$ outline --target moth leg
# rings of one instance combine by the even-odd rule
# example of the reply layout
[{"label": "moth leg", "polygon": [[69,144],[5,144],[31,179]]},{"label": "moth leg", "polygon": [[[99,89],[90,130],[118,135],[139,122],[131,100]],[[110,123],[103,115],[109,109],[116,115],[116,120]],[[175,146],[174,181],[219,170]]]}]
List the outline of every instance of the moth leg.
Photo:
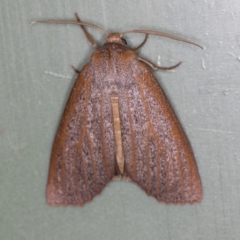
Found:
[{"label": "moth leg", "polygon": [[142,43],[138,46],[132,49],[132,51],[136,52],[137,51],[145,44],[148,38],[148,34],[145,34],[145,37]]},{"label": "moth leg", "polygon": [[177,64],[173,66],[169,67],[162,67],[154,65],[153,63],[143,58],[139,57],[138,56],[138,60],[143,62],[150,66],[153,70],[159,70],[157,69],[164,70],[171,70],[176,68],[183,62],[180,62]]},{"label": "moth leg", "polygon": [[[84,32],[88,40],[89,40],[93,47],[97,49],[98,47],[91,35],[88,33],[85,27],[86,26],[81,25],[80,26]],[[77,13],[75,13],[75,18],[76,16],[77,21],[81,23],[81,21]]]},{"label": "moth leg", "polygon": [[76,69],[72,64],[71,67],[78,75],[80,72],[80,71]]}]

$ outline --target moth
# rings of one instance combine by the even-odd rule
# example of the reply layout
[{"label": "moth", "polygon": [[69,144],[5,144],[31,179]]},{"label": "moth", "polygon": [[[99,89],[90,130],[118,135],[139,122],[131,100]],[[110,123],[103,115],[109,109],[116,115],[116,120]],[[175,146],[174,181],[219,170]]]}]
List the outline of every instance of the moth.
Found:
[{"label": "moth", "polygon": [[[60,20],[40,20],[32,23],[72,24],[80,25],[88,40],[96,50],[92,55],[90,62],[85,65],[79,73],[67,102],[53,145],[47,187],[47,203],[51,205],[77,205],[81,206],[90,201],[113,179],[123,179],[130,180],[136,183],[149,195],[154,197],[159,201],[167,203],[181,204],[198,202],[202,201],[202,186],[196,162],[189,142],[167,98],[151,70],[169,70],[178,67],[182,62],[167,68],[157,66],[135,53],[146,43],[149,35],[162,36],[201,47],[200,45],[170,34],[151,30],[134,30],[121,33],[109,33],[105,30],[95,25],[82,22],[76,13],[76,21]],[[130,49],[122,35],[137,33],[145,34],[145,39],[139,46]],[[102,31],[106,36],[106,41],[102,46],[98,46],[91,35],[87,31],[85,27],[91,27]]]}]

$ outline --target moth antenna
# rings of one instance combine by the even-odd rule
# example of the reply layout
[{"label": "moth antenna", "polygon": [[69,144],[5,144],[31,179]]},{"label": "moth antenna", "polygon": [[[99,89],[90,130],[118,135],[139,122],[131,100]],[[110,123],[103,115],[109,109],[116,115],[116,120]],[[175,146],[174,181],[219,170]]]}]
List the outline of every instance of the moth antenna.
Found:
[{"label": "moth antenna", "polygon": [[84,26],[90,27],[100,30],[106,34],[108,37],[109,33],[106,30],[96,25],[88,23],[76,21],[70,20],[39,20],[31,22],[31,24],[41,23],[50,24],[68,24]]},{"label": "moth antenna", "polygon": [[194,45],[201,48],[202,50],[203,48],[203,47],[193,42],[177,36],[167,33],[158,31],[150,30],[131,30],[129,31],[124,32],[120,35],[122,35],[130,33],[141,33],[145,34],[161,36],[164,37],[176,40],[176,41],[180,41],[190,44]]}]

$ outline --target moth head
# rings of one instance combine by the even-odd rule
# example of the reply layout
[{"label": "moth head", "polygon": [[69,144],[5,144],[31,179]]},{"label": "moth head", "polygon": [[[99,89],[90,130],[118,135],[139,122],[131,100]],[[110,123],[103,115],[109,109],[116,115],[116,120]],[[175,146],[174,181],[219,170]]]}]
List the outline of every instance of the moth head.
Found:
[{"label": "moth head", "polygon": [[121,34],[117,33],[112,33],[108,35],[107,38],[106,42],[111,43],[119,43],[125,46],[127,45],[127,43],[125,39],[123,38],[122,38]]}]

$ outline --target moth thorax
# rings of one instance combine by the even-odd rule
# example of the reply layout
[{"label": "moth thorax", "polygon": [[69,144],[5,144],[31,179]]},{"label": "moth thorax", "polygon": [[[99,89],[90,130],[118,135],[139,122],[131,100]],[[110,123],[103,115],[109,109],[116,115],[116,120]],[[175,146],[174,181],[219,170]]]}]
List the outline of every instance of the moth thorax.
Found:
[{"label": "moth thorax", "polygon": [[122,144],[122,139],[121,126],[119,110],[119,99],[118,95],[114,94],[112,94],[111,97],[111,102],[113,117],[114,129],[115,141],[116,157],[119,170],[121,174],[122,175],[123,175],[124,169],[124,160]]}]

